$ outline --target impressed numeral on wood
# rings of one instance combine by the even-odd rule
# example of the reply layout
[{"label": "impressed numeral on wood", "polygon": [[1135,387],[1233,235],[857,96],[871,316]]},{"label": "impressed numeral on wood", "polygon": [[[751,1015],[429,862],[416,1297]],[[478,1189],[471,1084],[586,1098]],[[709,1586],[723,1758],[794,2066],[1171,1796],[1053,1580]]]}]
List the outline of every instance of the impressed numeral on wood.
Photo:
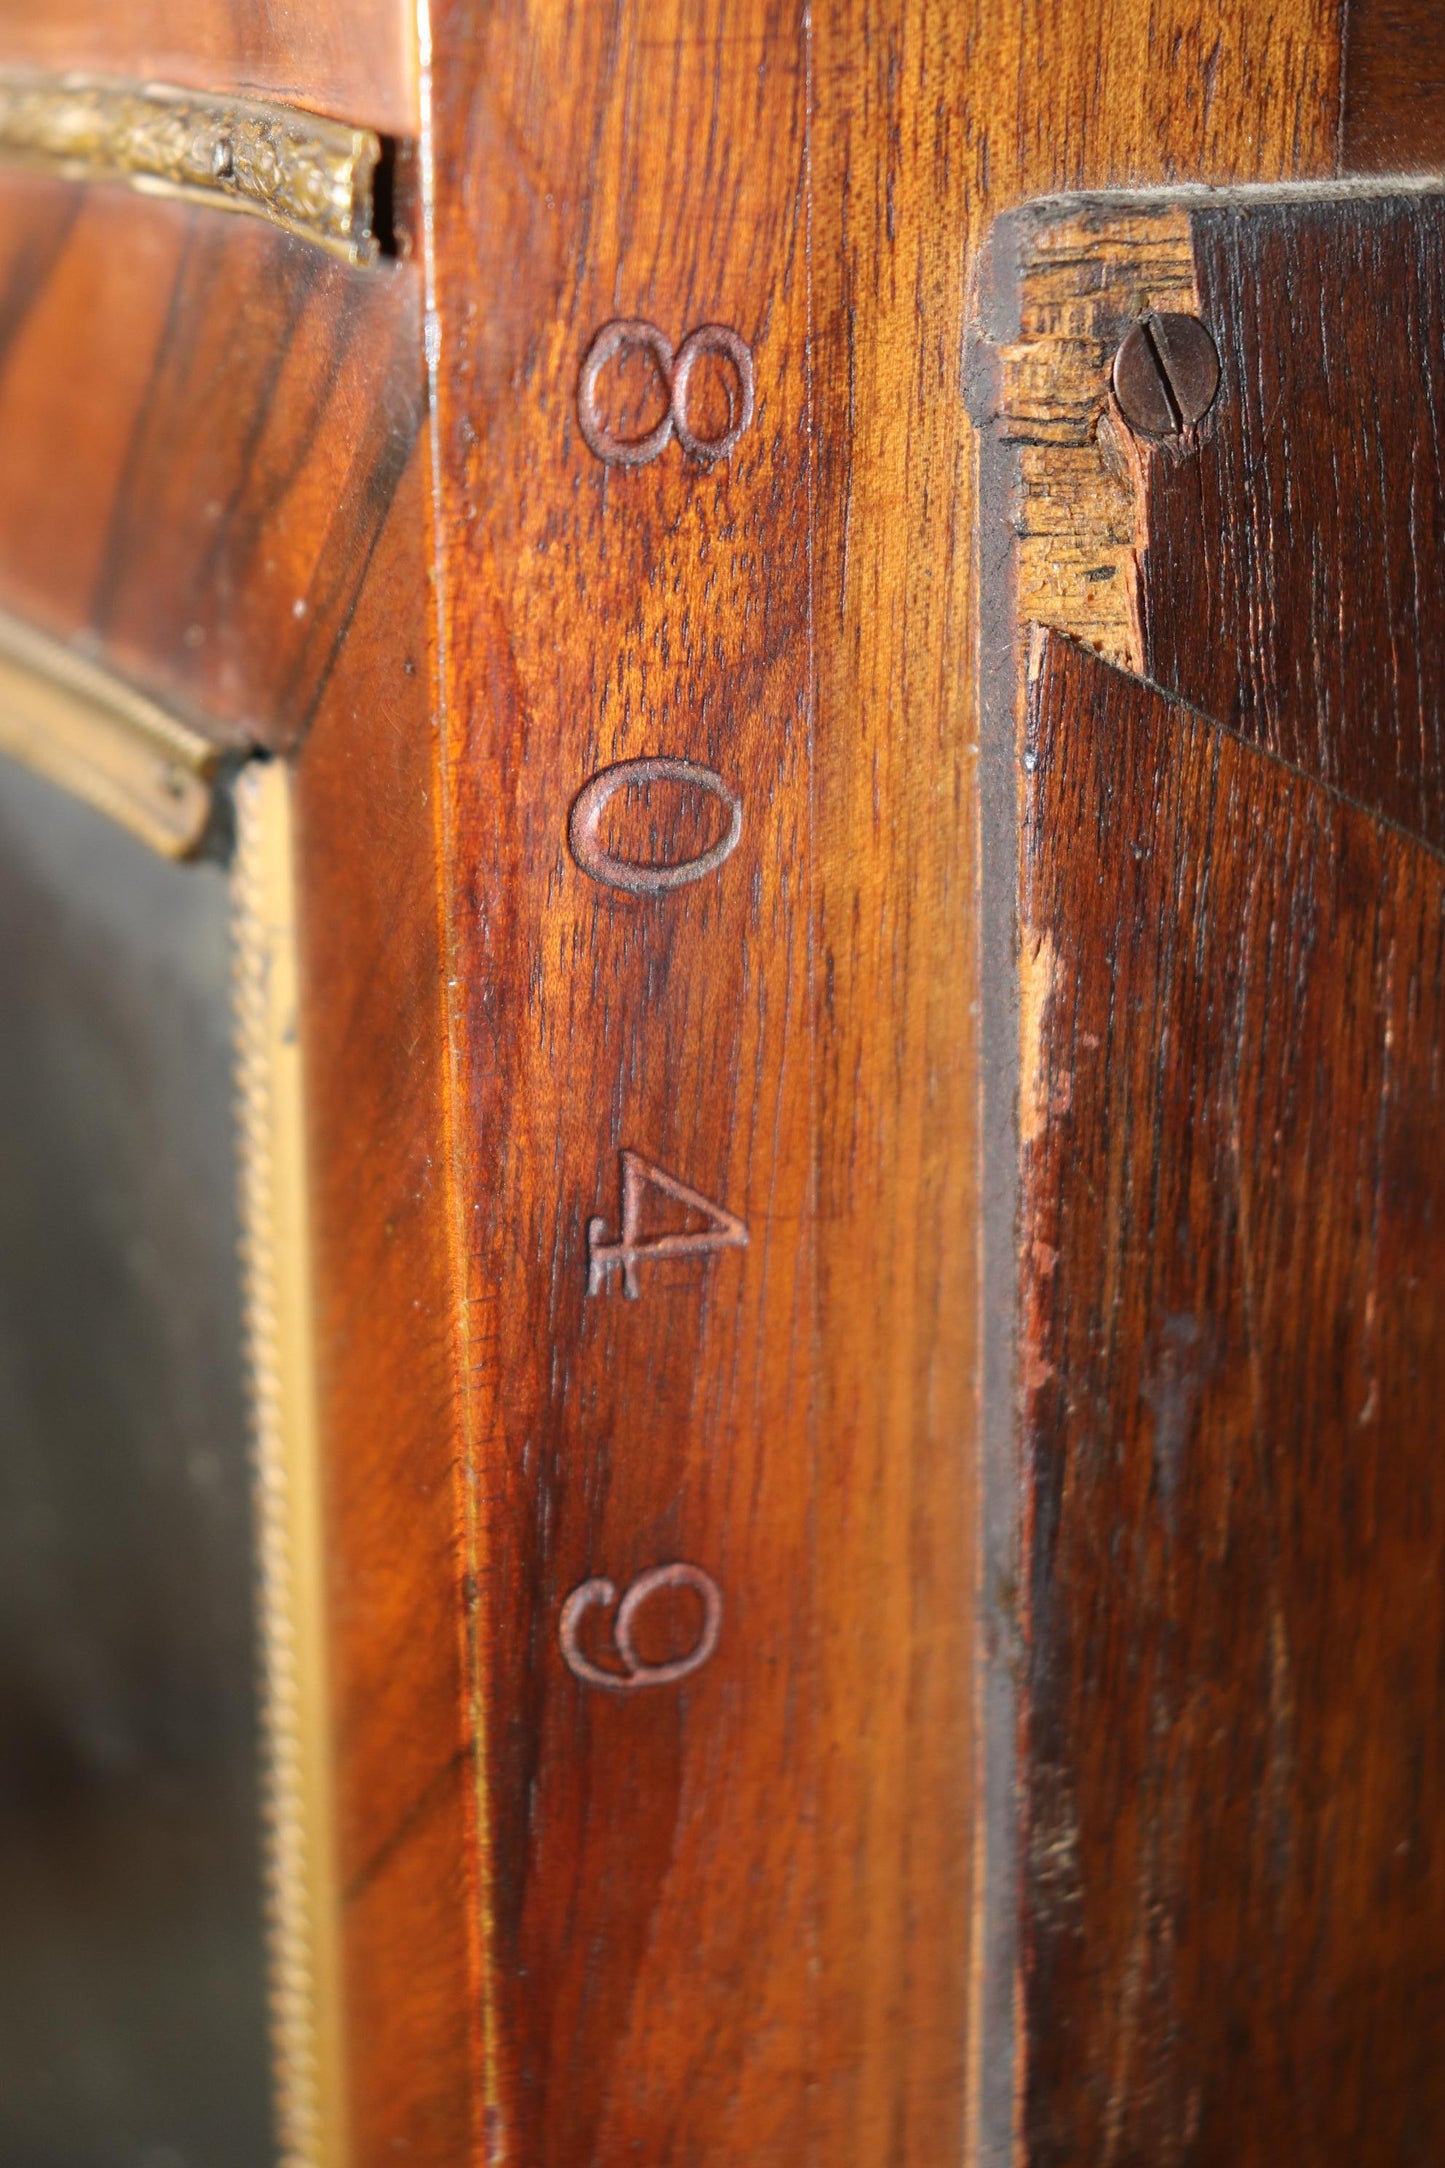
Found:
[{"label": "impressed numeral on wood", "polygon": [[[747,1246],[748,1232],[742,1219],[630,1150],[621,1151],[621,1226],[618,1240],[608,1240],[604,1218],[592,1217],[588,1226],[589,1296],[602,1292],[609,1271],[621,1266],[624,1296],[636,1300],[641,1293],[638,1269],[641,1262],[709,1253],[726,1248]],[[642,1234],[642,1192],[649,1185],[666,1197],[706,1217],[711,1225],[705,1230],[646,1235]]]},{"label": "impressed numeral on wood", "polygon": [[[593,1663],[580,1649],[579,1632],[584,1614],[595,1605],[610,1606],[617,1598],[616,1584],[605,1578],[589,1579],[572,1592],[564,1604],[559,1623],[559,1641],[565,1662],[576,1676],[591,1685],[619,1692],[677,1682],[707,1663],[716,1648],[721,1624],[722,1598],[716,1583],[701,1569],[682,1561],[652,1568],[631,1582],[618,1608],[612,1637],[624,1669],[615,1673]],[[638,1611],[651,1595],[665,1588],[692,1589],[703,1603],[700,1632],[689,1654],[663,1664],[647,1664],[636,1653],[631,1632]]]},{"label": "impressed numeral on wood", "polygon": [[[606,464],[632,467],[651,463],[666,447],[674,433],[687,454],[704,464],[728,456],[751,421],[754,409],[754,372],[751,351],[738,333],[725,325],[706,325],[688,334],[676,354],[662,330],[644,320],[612,320],[597,333],[584,361],[578,389],[578,413],[582,436],[595,455]],[[655,427],[639,438],[619,438],[604,422],[597,401],[598,381],[605,366],[622,352],[639,347],[650,354],[669,393],[669,408]],[[706,354],[718,355],[728,362],[738,381],[736,406],[729,397],[729,427],[714,438],[701,437],[689,426],[688,399],[692,370]]]},{"label": "impressed numeral on wood", "polygon": [[[663,893],[698,880],[717,869],[733,851],[742,833],[742,801],[712,769],[680,758],[653,757],[621,762],[597,772],[575,799],[569,819],[569,845],[576,864],[597,882],[635,894]],[[677,862],[648,864],[621,858],[602,842],[601,827],[606,808],[618,791],[670,784],[695,788],[716,799],[728,814],[727,832],[707,850]]]}]

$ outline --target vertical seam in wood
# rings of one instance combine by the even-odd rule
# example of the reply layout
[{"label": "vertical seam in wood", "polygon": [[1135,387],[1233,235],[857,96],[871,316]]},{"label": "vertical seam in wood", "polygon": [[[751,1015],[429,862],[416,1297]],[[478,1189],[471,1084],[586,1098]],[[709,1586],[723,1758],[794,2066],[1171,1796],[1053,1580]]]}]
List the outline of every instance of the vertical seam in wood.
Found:
[{"label": "vertical seam in wood", "polygon": [[441,503],[440,348],[436,239],[436,181],[433,118],[434,79],[430,0],[415,0],[419,90],[419,136],[424,278],[424,345],[427,387],[433,658],[433,726],[435,737],[436,898],[443,970],[440,996],[443,1037],[442,1098],[445,1161],[452,1201],[447,1219],[460,1441],[454,1476],[462,1552],[457,1621],[463,1692],[463,1746],[473,1775],[467,1790],[468,1941],[480,2026],[468,2012],[468,2054],[475,2092],[470,2124],[474,2159],[495,2168],[507,2159],[506,2121],[500,2096],[492,1865],[487,1797],[488,1739],[480,1673],[478,1575],[481,1536],[476,1501],[476,1433],[469,1306],[466,1290],[464,1159],[458,1115],[461,1059],[454,987],[455,944],[449,840],[451,824],[446,547]]},{"label": "vertical seam in wood", "polygon": [[[806,815],[808,892],[806,945],[807,1013],[816,1026],[808,1032],[808,1103],[813,1130],[809,1141],[808,1206],[811,1225],[816,1230],[821,1187],[816,952],[820,929],[816,847],[816,784],[815,759],[819,692],[816,631],[817,513],[816,464],[818,444],[814,386],[813,125],[815,88],[812,11],[804,8],[802,26],[804,65],[804,186],[806,311],[804,382],[807,531],[807,764]],[[817,1649],[819,1569],[818,1505],[822,1460],[816,1380],[822,1375],[821,1352],[823,1329],[815,1238],[810,1240],[808,1258],[811,1318],[807,1439],[810,1465],[807,1529],[809,1581],[809,1637]],[[812,2038],[818,2039],[824,1934],[822,1877],[815,1874],[813,1892]],[[813,2116],[808,2123],[808,2157],[814,2168],[828,2168],[818,2157],[818,2120]],[[821,1794],[815,1791],[812,1818],[814,1828],[822,1828]],[[819,1763],[816,1741],[812,1767],[814,1785],[818,1785]]]}]

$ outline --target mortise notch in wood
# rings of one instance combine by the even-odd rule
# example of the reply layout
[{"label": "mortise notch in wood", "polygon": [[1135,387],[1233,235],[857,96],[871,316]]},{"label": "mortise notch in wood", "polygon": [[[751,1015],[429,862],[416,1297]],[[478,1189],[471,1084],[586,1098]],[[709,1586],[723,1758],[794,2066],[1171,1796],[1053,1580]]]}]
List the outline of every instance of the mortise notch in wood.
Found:
[{"label": "mortise notch in wood", "polygon": [[1137,558],[1143,543],[1139,449],[1112,406],[1108,377],[1115,351],[1132,324],[1154,312],[1192,314],[1198,310],[1188,213],[1179,206],[1115,209],[1085,201],[1043,206],[997,222],[979,274],[979,335],[969,357],[969,402],[975,418],[1015,453],[1013,496],[1007,513],[1014,535],[1019,623],[1047,624],[1128,668],[1141,668],[1143,647],[1137,593]]},{"label": "mortise notch in wood", "polygon": [[[981,2068],[993,2091],[989,2159],[1043,2168],[1188,2162],[1199,2168],[1435,2162],[1445,2149],[1438,1958],[1445,1932],[1445,1772],[1436,1691],[1445,1653],[1438,1403],[1445,1388],[1445,1206],[1438,1139],[1445,1098],[1445,693],[1438,622],[1445,501],[1438,418],[1445,198],[1435,183],[1043,203],[1000,224],[984,267],[970,399],[980,424],[985,1275],[985,1937],[1013,1992],[992,2000]],[[1220,355],[1217,396],[1171,443],[1128,436],[1110,382],[1113,349],[1171,277]]]}]

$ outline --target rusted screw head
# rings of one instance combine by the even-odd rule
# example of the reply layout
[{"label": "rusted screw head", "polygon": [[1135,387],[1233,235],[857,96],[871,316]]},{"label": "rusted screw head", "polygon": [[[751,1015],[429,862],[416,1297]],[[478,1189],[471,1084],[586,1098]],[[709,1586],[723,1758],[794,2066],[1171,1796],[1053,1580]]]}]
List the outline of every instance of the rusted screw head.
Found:
[{"label": "rusted screw head", "polygon": [[1180,313],[1151,313],[1131,328],[1116,353],[1113,368],[1113,390],[1123,418],[1136,433],[1158,439],[1178,437],[1205,415],[1215,397],[1220,377],[1219,355],[1208,328],[1196,317]]}]

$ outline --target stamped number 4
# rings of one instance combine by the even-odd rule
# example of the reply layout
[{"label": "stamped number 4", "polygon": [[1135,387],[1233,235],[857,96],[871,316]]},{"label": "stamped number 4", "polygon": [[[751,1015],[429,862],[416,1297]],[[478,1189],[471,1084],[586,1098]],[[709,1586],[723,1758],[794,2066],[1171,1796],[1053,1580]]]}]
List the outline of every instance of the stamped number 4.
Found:
[{"label": "stamped number 4", "polygon": [[[604,1218],[594,1216],[588,1225],[589,1295],[600,1294],[613,1267],[621,1268],[624,1296],[636,1300],[640,1295],[639,1266],[644,1262],[704,1254],[748,1245],[746,1224],[734,1214],[626,1148],[621,1153],[621,1225],[618,1240],[608,1240]],[[645,1234],[642,1230],[643,1197],[648,1187],[708,1221],[706,1229]]]}]

